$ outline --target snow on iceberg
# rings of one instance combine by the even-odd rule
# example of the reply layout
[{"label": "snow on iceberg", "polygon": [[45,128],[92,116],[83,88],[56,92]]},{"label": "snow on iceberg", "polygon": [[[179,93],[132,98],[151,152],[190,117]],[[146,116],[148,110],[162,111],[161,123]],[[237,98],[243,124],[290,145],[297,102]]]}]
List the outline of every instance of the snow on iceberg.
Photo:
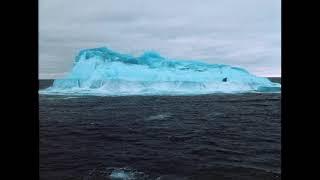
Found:
[{"label": "snow on iceberg", "polygon": [[218,64],[209,64],[197,61],[169,59],[161,56],[156,52],[150,51],[138,57],[133,56],[116,52],[104,47],[100,48],[86,49],[79,52],[75,59],[73,68],[69,74],[63,79],[56,79],[51,87],[40,91],[40,93],[47,94],[68,94],[111,95],[190,95],[199,94],[222,93],[264,92],[281,92],[281,84],[271,82],[269,79],[253,75],[241,68]]}]

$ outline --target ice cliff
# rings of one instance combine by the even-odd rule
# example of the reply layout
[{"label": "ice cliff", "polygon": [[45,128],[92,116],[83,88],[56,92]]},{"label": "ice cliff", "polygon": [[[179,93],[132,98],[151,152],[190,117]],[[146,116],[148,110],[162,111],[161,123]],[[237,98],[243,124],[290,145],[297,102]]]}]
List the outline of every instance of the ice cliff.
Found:
[{"label": "ice cliff", "polygon": [[137,58],[133,56],[116,52],[104,47],[101,48],[86,49],[79,52],[75,59],[73,68],[70,73],[62,79],[56,79],[51,87],[40,91],[40,93],[53,94],[79,94],[102,95],[185,95],[219,93],[267,92],[280,92],[281,88],[280,84],[271,82],[268,78],[258,77],[241,68],[218,64],[209,64],[198,61],[182,60],[175,60],[160,56],[157,52],[146,52]]}]

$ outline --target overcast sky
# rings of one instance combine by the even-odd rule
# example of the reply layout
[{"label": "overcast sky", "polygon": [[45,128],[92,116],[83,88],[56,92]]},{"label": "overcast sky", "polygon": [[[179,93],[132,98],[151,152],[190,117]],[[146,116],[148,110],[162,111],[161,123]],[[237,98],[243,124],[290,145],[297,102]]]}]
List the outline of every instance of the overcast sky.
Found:
[{"label": "overcast sky", "polygon": [[71,70],[73,60],[77,52],[81,49],[105,46],[122,53],[129,53],[135,55],[139,55],[147,50],[157,50],[163,57],[199,60],[211,63],[219,63],[242,67],[259,76],[281,76],[281,0],[157,0],[39,0],[39,78],[60,78],[67,72]]}]

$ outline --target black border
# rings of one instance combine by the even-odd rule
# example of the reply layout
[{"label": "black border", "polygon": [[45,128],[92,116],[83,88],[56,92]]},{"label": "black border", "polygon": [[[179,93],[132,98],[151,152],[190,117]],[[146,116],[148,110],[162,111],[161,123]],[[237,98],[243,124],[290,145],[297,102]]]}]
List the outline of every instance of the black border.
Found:
[{"label": "black border", "polygon": [[282,180],[287,179],[287,172],[286,172],[288,164],[286,162],[286,153],[287,149],[286,145],[286,141],[285,139],[287,138],[286,133],[286,124],[285,124],[288,118],[287,116],[286,101],[287,97],[285,92],[286,92],[287,75],[285,71],[286,65],[285,61],[286,57],[285,49],[286,49],[285,41],[286,39],[286,34],[287,28],[285,19],[287,10],[285,6],[285,0],[281,0],[281,178]]},{"label": "black border", "polygon": [[38,78],[38,0],[30,1],[3,1],[1,7],[2,18],[1,35],[1,60],[2,84],[5,91],[1,97],[7,101],[2,102],[4,108],[3,111],[5,115],[1,115],[2,131],[6,133],[1,136],[6,140],[1,146],[6,152],[2,154],[4,162],[2,160],[3,170],[2,179],[39,179],[39,115]]}]

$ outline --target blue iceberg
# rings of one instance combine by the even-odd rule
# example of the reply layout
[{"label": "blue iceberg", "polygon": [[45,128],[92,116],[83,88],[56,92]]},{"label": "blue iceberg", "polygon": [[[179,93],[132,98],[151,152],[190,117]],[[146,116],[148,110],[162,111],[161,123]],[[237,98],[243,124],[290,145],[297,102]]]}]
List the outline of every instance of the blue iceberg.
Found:
[{"label": "blue iceberg", "polygon": [[281,84],[271,82],[268,78],[258,77],[241,68],[220,64],[209,64],[197,61],[185,60],[175,60],[160,56],[157,52],[150,51],[145,53],[138,57],[133,56],[116,52],[105,47],[100,48],[86,49],[79,52],[75,59],[73,68],[69,74],[63,79],[56,79],[51,87],[41,91],[39,93],[48,94],[111,95],[189,95],[219,93],[234,93],[257,92],[281,92]]}]

